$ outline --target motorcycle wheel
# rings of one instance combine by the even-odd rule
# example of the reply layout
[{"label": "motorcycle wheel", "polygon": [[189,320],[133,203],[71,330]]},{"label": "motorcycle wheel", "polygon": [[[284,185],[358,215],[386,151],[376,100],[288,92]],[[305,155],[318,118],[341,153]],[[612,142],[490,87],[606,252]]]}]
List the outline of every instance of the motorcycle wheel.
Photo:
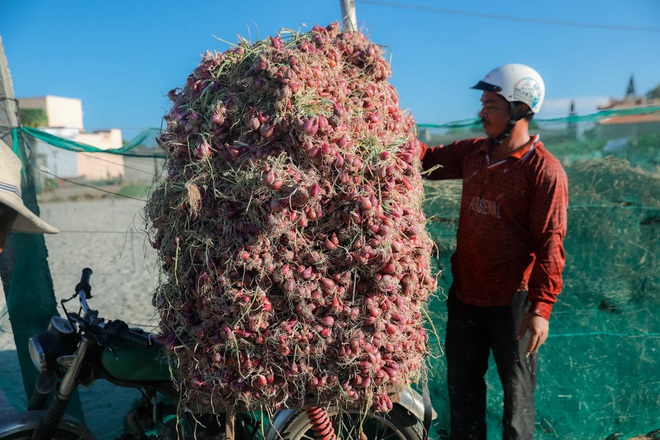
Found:
[{"label": "motorcycle wheel", "polygon": [[[33,430],[24,430],[26,431],[15,432],[6,436],[0,436],[0,440],[29,440],[32,438]],[[57,429],[53,436],[52,435],[51,440],[75,440],[80,439],[80,436],[68,431],[60,429]]]},{"label": "motorcycle wheel", "polygon": [[[366,414],[355,411],[345,411],[329,408],[328,414],[332,421],[337,439],[346,440],[419,440],[423,438],[423,425],[415,416],[399,405],[395,405],[389,413],[371,413]],[[289,417],[279,426],[272,426],[271,435],[266,437],[270,440],[318,440],[315,436],[305,410],[292,410],[293,414]]]},{"label": "motorcycle wheel", "polygon": [[[45,417],[46,411],[37,410],[39,411],[28,411],[10,415],[0,420],[0,440],[31,440],[34,431],[38,426],[41,420]],[[64,415],[63,419],[51,438],[53,440],[97,440],[94,435],[85,424],[70,416]]]}]

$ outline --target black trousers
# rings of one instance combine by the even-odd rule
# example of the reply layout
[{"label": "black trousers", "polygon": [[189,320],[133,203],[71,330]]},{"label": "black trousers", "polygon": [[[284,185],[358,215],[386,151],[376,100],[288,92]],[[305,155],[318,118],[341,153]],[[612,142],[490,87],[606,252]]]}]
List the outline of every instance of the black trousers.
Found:
[{"label": "black trousers", "polygon": [[504,404],[502,440],[533,439],[535,414],[534,395],[536,380],[537,352],[526,357],[525,351],[529,339],[528,335],[520,341],[515,339],[519,325],[530,304],[527,300],[527,292],[518,292],[509,306],[483,307],[464,304],[457,300],[452,286],[447,303],[448,319],[446,334],[446,356],[451,416],[451,438],[455,440],[486,440],[486,385],[484,376],[487,371],[489,355],[492,350],[503,389]]}]

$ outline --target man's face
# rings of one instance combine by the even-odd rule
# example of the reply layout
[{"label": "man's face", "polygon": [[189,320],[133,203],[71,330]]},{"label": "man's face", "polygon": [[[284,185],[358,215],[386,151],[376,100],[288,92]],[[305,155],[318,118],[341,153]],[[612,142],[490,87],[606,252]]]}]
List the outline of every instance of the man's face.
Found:
[{"label": "man's face", "polygon": [[2,252],[6,244],[6,240],[12,229],[15,220],[17,216],[17,212],[14,210],[1,203],[0,204],[0,253]]},{"label": "man's face", "polygon": [[496,137],[505,131],[511,116],[509,103],[504,98],[498,94],[493,92],[483,91],[481,99],[482,107],[479,113],[486,134],[490,137]]}]

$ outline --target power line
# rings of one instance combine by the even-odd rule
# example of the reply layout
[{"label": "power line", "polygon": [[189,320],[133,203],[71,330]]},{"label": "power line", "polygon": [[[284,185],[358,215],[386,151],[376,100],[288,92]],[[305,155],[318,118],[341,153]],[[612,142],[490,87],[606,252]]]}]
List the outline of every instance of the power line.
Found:
[{"label": "power line", "polygon": [[91,185],[85,184],[64,178],[56,175],[52,173],[41,168],[39,168],[40,172],[47,174],[56,178],[70,183],[79,186],[90,188],[101,192],[120,197],[124,198],[131,199],[143,202],[146,202],[147,200],[130,196],[102,189],[98,187]]},{"label": "power line", "polygon": [[[82,151],[78,153],[84,154],[86,157],[90,158],[115,165],[123,165],[116,162],[109,160],[96,156],[92,153]],[[129,169],[138,172],[149,175],[153,175],[153,172],[129,166],[123,164],[124,169]],[[150,157],[146,157],[143,159],[153,159]]]},{"label": "power line", "polygon": [[392,2],[373,0],[356,0],[357,2],[362,3],[395,8],[414,10],[443,14],[465,16],[529,23],[574,27],[600,29],[624,31],[654,32],[659,33],[660,28],[606,24],[543,19],[511,16],[507,15],[472,12],[448,9],[428,6],[414,5]]}]

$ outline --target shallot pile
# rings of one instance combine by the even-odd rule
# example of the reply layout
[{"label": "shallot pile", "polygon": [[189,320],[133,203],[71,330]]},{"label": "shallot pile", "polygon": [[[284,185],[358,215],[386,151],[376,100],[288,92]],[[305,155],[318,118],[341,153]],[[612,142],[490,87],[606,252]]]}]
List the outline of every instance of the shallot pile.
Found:
[{"label": "shallot pile", "polygon": [[380,48],[358,32],[341,32],[337,23],[325,28],[318,26],[305,33],[287,32],[252,44],[244,40],[224,53],[206,53],[183,87],[168,94],[173,103],[158,143],[167,153],[167,173],[149,198],[146,210],[153,244],[162,260],[163,282],[154,294],[163,339],[186,407],[218,412],[229,406],[248,410],[332,404],[342,407],[388,411],[397,393],[419,377],[427,350],[427,336],[422,324],[425,301],[436,285],[429,266],[432,247],[421,208],[423,192],[419,168],[419,145],[412,116],[400,109],[395,89],[387,82],[391,72]]}]

